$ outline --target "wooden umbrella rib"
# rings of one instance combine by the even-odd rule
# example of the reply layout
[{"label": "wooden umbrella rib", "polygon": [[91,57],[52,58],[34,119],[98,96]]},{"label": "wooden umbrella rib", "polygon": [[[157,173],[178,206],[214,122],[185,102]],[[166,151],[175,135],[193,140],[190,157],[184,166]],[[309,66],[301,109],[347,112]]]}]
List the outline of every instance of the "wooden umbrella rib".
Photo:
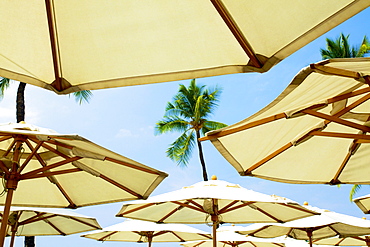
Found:
[{"label": "wooden umbrella rib", "polygon": [[17,140],[13,139],[12,143],[11,143],[6,151],[3,155],[3,157],[6,157],[11,151],[11,150],[14,146],[16,142],[16,141]]},{"label": "wooden umbrella rib", "polygon": [[[37,154],[38,149],[42,146],[42,141],[37,143],[36,147],[34,148],[28,140],[25,141],[26,145],[30,148],[31,152],[25,160],[18,170],[19,172],[19,173],[26,167],[28,163],[32,158],[35,154]],[[37,157],[41,158],[40,156]]]},{"label": "wooden umbrella rib", "polygon": [[82,220],[75,217],[68,216],[64,216],[70,219],[80,223],[87,226],[91,227],[95,229],[99,229],[100,228],[88,222],[86,222]]},{"label": "wooden umbrella rib", "polygon": [[[167,214],[159,220],[157,222],[161,223],[165,221],[163,220],[165,220],[171,216],[179,210],[183,208],[183,206],[180,206],[176,207],[176,208],[172,210]],[[186,202],[187,204],[190,202]]]},{"label": "wooden umbrella rib", "polygon": [[234,200],[227,205],[220,209],[218,212],[221,214],[226,211],[226,210],[234,205],[238,202],[240,201],[238,200]]},{"label": "wooden umbrella rib", "polygon": [[148,203],[143,205],[142,205],[136,208],[129,210],[128,210],[125,212],[118,214],[117,215],[117,216],[124,217],[126,216],[124,215],[127,215],[143,209],[151,206],[156,205],[156,203]]},{"label": "wooden umbrella rib", "polygon": [[10,135],[6,135],[0,138],[0,142],[8,140],[12,138],[12,136]]},{"label": "wooden umbrella rib", "polygon": [[0,170],[6,174],[6,175],[10,175],[9,169],[6,167],[2,161],[0,161]]},{"label": "wooden umbrella rib", "polygon": [[253,171],[275,157],[288,149],[294,145],[290,142],[288,143],[277,150],[269,155],[258,162],[256,163],[245,171],[243,175],[253,175],[252,173]]},{"label": "wooden umbrella rib", "polygon": [[[243,207],[248,206],[251,204],[255,203],[255,201],[244,202],[242,201],[240,202],[243,203],[237,206],[231,207],[231,204],[228,205],[218,211],[220,215],[221,214],[226,213]],[[232,205],[233,205],[239,201],[234,200],[236,201],[233,201]]]},{"label": "wooden umbrella rib", "polygon": [[180,242],[184,242],[186,241],[182,238],[176,233],[172,231],[170,233],[172,234],[180,240]]},{"label": "wooden umbrella rib", "polygon": [[359,140],[370,140],[370,135],[362,134],[351,134],[345,133],[331,132],[315,131],[314,131],[309,134],[309,135],[318,136],[330,137],[341,138],[352,139],[356,139],[356,143],[357,141],[359,144]]},{"label": "wooden umbrella rib", "polygon": [[49,221],[47,220],[44,221],[48,224],[58,232],[62,235],[64,236],[68,234],[65,233],[61,230],[55,225]]},{"label": "wooden umbrella rib", "polygon": [[253,49],[242,33],[237,25],[224,5],[220,0],[211,0],[211,2],[221,17],[232,33],[244,51],[250,59],[251,64],[255,67],[260,68],[264,67],[263,66],[263,65],[258,58],[253,50]]},{"label": "wooden umbrella rib", "polygon": [[211,140],[214,139],[239,132],[245,130],[255,127],[281,119],[287,117],[285,113],[280,113],[275,115],[261,119],[251,122],[235,128],[231,129],[222,130],[213,134],[211,133],[204,137],[200,138],[199,137],[199,141]]},{"label": "wooden umbrella rib", "polygon": [[161,173],[157,171],[147,168],[132,164],[122,161],[108,157],[107,157],[104,159],[121,165],[122,165],[138,170],[146,172],[150,174],[161,175]]},{"label": "wooden umbrella rib", "polygon": [[99,241],[103,241],[113,235],[117,233],[119,231],[113,231],[111,232],[99,239],[97,240]]},{"label": "wooden umbrella rib", "polygon": [[[44,142],[42,145],[42,146],[50,151],[51,151],[60,156],[64,158],[69,158],[69,156],[48,145]],[[57,144],[55,145],[59,145],[59,144],[59,143]],[[61,146],[63,147],[63,145],[60,145]]]},{"label": "wooden umbrella rib", "polygon": [[41,168],[39,168],[29,172],[22,175],[22,178],[25,179],[33,175],[44,172],[48,170],[50,170],[57,167],[70,163],[78,160],[83,158],[81,157],[75,156],[59,162],[53,163],[55,164],[50,164]]},{"label": "wooden umbrella rib", "polygon": [[63,170],[51,172],[44,172],[40,174],[30,175],[32,176],[23,177],[21,174],[20,179],[20,180],[24,180],[31,179],[47,177],[58,175],[67,174],[77,172],[81,172],[82,170],[78,168],[73,168],[69,169]]},{"label": "wooden umbrella rib", "polygon": [[334,122],[343,125],[360,130],[368,132],[370,132],[370,127],[363,125],[355,123],[342,119],[341,119],[338,117],[325,114],[311,110],[307,110],[309,109],[301,111],[303,112],[310,115],[327,120],[331,122]]},{"label": "wooden umbrella rib", "polygon": [[196,207],[188,204],[187,203],[183,203],[178,201],[171,201],[171,202],[182,206],[186,208],[189,208],[202,213],[205,213],[205,211],[201,208]]},{"label": "wooden umbrella rib", "polygon": [[344,94],[340,95],[327,99],[328,103],[329,104],[337,102],[343,100],[348,99],[352,97],[358,96],[362,94],[370,92],[370,87],[367,87],[362,89],[354,91]]},{"label": "wooden umbrella rib", "polygon": [[272,219],[276,222],[280,223],[284,223],[285,222],[275,217],[269,213],[265,211],[258,207],[255,209],[267,216]]},{"label": "wooden umbrella rib", "polygon": [[25,225],[29,224],[43,220],[53,217],[55,216],[51,215],[45,216],[44,215],[48,214],[44,212],[35,212],[34,211],[35,215],[31,217],[20,222],[19,221],[19,225]]},{"label": "wooden umbrella rib", "polygon": [[345,77],[354,78],[352,79],[357,79],[361,78],[361,77],[360,73],[353,71],[327,66],[322,65],[318,64],[311,64],[310,67],[313,70],[318,73],[335,75]]},{"label": "wooden umbrella rib", "polygon": [[143,199],[143,196],[130,189],[123,185],[102,174],[101,173],[99,177],[108,182],[123,190],[136,197],[139,199]]},{"label": "wooden umbrella rib", "polygon": [[353,143],[352,150],[349,150],[349,151],[344,159],[341,164],[339,168],[333,178],[329,183],[329,184],[333,185],[341,183],[339,179],[339,177],[343,171],[345,167],[349,161],[352,155],[353,150],[360,144],[355,143],[355,140]]}]

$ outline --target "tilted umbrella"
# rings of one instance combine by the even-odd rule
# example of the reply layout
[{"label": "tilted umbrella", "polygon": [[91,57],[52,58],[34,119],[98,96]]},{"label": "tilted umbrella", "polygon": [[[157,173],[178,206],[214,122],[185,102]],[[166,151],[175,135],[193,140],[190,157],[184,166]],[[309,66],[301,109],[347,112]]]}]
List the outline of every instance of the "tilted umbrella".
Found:
[{"label": "tilted umbrella", "polygon": [[[10,216],[8,220],[8,224],[7,235],[11,235],[10,247],[14,245],[15,236],[40,236],[61,235],[63,236],[78,233],[94,230],[101,229],[101,228],[95,218],[93,218],[78,214],[67,209],[57,209],[29,207],[11,207],[10,212]],[[4,207],[0,207],[0,211],[4,211]]]},{"label": "tilted umbrella", "polygon": [[358,207],[366,214],[369,214],[370,212],[370,194],[360,197],[354,199],[353,202],[355,202]]},{"label": "tilted umbrella", "polygon": [[337,236],[346,237],[370,234],[370,221],[363,219],[347,215],[337,213],[326,210],[316,209],[318,208],[311,208],[313,209],[321,213],[321,214],[285,223],[265,224],[253,224],[244,228],[240,228],[237,232],[241,234],[246,234],[257,237],[268,238],[276,237],[285,235],[300,240],[308,240],[312,247],[312,240],[327,238]]},{"label": "tilted umbrella", "polygon": [[253,176],[285,183],[330,184],[370,184],[370,168],[369,164],[370,148],[370,86],[370,58],[349,58],[347,59],[332,59],[313,64],[300,71],[284,91],[270,104],[250,117],[238,123],[222,129],[210,132],[202,140],[209,139],[218,150],[242,176]]},{"label": "tilted umbrella", "polygon": [[294,0],[276,1],[204,0],[185,1],[180,0],[160,1],[134,1],[118,0],[112,1],[64,0],[0,1],[1,42],[0,53],[0,76],[28,83],[63,94],[81,90],[88,90],[189,79],[227,74],[257,71],[264,72],[294,52],[339,24],[368,7],[370,3],[366,0],[321,0],[299,1]]},{"label": "tilted umbrella", "polygon": [[10,206],[28,206],[74,208],[92,205],[137,199],[145,199],[167,175],[167,174],[134,161],[104,148],[78,135],[63,135],[51,130],[24,123],[17,124],[6,124],[0,125],[0,169],[3,182],[0,187],[7,195],[0,198],[0,204],[5,205],[0,234],[0,246],[3,245],[6,227]]},{"label": "tilted umbrella", "polygon": [[[281,239],[275,238],[277,239],[265,239],[247,236],[243,236],[239,234],[234,231],[235,226],[223,226],[217,229],[217,247],[285,247],[284,241]],[[193,241],[181,244],[182,246],[187,247],[212,247],[212,240],[204,240],[202,241]]]},{"label": "tilted umbrella", "polygon": [[159,223],[176,223],[195,224],[208,223],[212,225],[213,246],[216,246],[216,229],[219,224],[224,223],[244,223],[267,222],[284,222],[309,216],[318,214],[297,203],[288,199],[276,196],[271,196],[246,189],[238,185],[215,179],[213,175],[213,180],[200,182],[190,186],[184,187],[182,189],[151,197],[145,200],[139,200],[124,204],[116,216],[151,221]]},{"label": "tilted umbrella", "polygon": [[370,246],[370,236],[368,235],[364,235],[366,236],[362,236],[342,237],[337,237],[323,239],[315,240],[314,239],[313,243],[319,245],[341,246]]},{"label": "tilted umbrella", "polygon": [[128,219],[123,222],[106,228],[82,235],[84,237],[101,241],[114,241],[137,242],[139,243],[144,242],[148,242],[148,246],[150,247],[153,242],[181,242],[197,240],[211,239],[211,235],[208,233],[183,224],[159,224],[152,222]]}]

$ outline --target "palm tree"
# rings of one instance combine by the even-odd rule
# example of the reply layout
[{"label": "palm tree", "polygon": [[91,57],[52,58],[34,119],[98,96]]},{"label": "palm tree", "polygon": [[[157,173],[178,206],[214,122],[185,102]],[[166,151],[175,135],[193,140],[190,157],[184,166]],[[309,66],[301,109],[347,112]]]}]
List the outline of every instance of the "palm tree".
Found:
[{"label": "palm tree", "polygon": [[326,49],[320,49],[321,55],[323,59],[338,58],[346,58],[363,57],[370,52],[370,44],[368,39],[365,35],[360,46],[355,47],[353,46],[351,47],[349,43],[349,35],[345,36],[342,32],[339,37],[335,40],[330,39],[326,37]]},{"label": "palm tree", "polygon": [[[335,40],[330,39],[326,37],[326,41],[327,49],[320,49],[321,55],[323,59],[338,58],[346,58],[363,57],[370,52],[370,44],[368,39],[366,35],[364,37],[360,45],[356,47],[352,46],[352,48],[349,43],[349,35],[345,36],[342,32],[339,37]],[[351,202],[354,195],[358,192],[362,185],[353,185],[349,195]]]},{"label": "palm tree", "polygon": [[192,153],[193,147],[197,144],[203,175],[204,182],[208,180],[208,178],[202,147],[200,142],[198,139],[208,131],[218,129],[228,125],[222,123],[208,120],[209,117],[217,106],[218,99],[221,93],[221,89],[217,88],[213,90],[209,90],[204,86],[197,86],[194,78],[188,87],[180,84],[178,93],[174,97],[172,102],[168,102],[166,107],[164,116],[162,120],[156,123],[155,134],[161,134],[168,132],[178,131],[182,133],[170,146],[166,151],[167,155],[171,160],[175,161],[180,165],[186,166],[188,163]]},{"label": "palm tree", "polygon": [[[25,103],[24,94],[26,86],[26,83],[20,82],[19,83],[16,99],[16,119],[17,123],[22,122],[20,121],[25,121]],[[92,95],[91,91],[90,91],[84,90],[86,91],[75,92],[74,95],[76,100],[80,105],[84,102],[88,102]],[[5,91],[10,85],[10,79],[6,78],[0,77],[0,101],[4,96]],[[24,241],[24,246],[27,247],[34,247],[35,245],[35,237],[33,236],[25,236]]]}]

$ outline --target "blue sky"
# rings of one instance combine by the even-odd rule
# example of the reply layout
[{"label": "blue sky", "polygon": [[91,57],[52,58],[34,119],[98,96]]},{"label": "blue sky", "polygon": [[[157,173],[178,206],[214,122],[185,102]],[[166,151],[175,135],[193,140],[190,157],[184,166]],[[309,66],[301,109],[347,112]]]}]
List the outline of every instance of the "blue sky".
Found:
[{"label": "blue sky", "polygon": [[[72,97],[62,96],[30,85],[26,86],[26,122],[51,129],[64,134],[78,134],[98,144],[151,167],[167,172],[169,175],[151,195],[156,195],[199,182],[202,178],[197,154],[195,151],[188,167],[180,168],[164,155],[168,145],[178,137],[177,133],[154,136],[154,124],[162,118],[165,106],[177,91],[179,83],[188,84],[190,80],[93,91],[93,96],[89,104],[78,105]],[[197,84],[205,84],[210,87],[218,86],[223,88],[220,103],[211,120],[232,124],[249,116],[265,106],[280,94],[299,70],[310,64],[321,60],[319,49],[325,47],[325,37],[336,38],[341,33],[350,34],[350,44],[360,44],[364,35],[370,36],[370,9],[366,9],[296,52],[264,74],[252,73],[221,76],[197,79]],[[307,200],[311,205],[354,216],[361,217],[365,216],[349,198],[350,184],[339,187],[324,185],[296,185],[273,182],[249,177],[241,177],[236,171],[217,151],[209,141],[203,143],[209,176],[217,175],[219,179],[238,184],[246,188],[267,194],[275,194],[302,203]],[[148,246],[144,243],[142,244],[119,242],[100,242],[79,237],[78,234],[64,237],[36,237],[36,247],[89,246]],[[115,217],[122,203],[114,203],[77,209],[78,213],[95,217],[103,228],[120,222],[124,219]],[[0,103],[0,123],[15,122],[15,94],[18,83],[14,83]],[[154,243],[153,246],[179,246],[179,243]],[[191,225],[201,230],[212,231],[210,227],[203,225]],[[23,247],[23,237],[17,237],[15,247]],[[369,187],[364,186],[357,196],[370,193]],[[268,37],[273,39],[279,37]]]}]

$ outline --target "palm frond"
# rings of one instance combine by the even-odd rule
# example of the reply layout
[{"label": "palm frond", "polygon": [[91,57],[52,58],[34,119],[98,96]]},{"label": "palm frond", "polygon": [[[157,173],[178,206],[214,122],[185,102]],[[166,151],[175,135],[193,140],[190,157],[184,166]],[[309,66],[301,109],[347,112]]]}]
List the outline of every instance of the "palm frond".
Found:
[{"label": "palm frond", "polygon": [[229,125],[220,122],[212,121],[205,121],[203,125],[203,129],[202,127],[201,131],[204,136],[205,134],[206,133],[210,131],[215,130],[228,126]]},{"label": "palm frond", "polygon": [[10,79],[2,77],[0,77],[1,78],[0,81],[0,100],[3,99],[5,91],[5,90],[9,88],[10,84]]},{"label": "palm frond", "polygon": [[169,158],[174,161],[180,166],[186,166],[189,161],[191,157],[193,147],[195,146],[196,140],[195,132],[192,130],[185,132],[171,144],[166,153]]},{"label": "palm frond", "polygon": [[78,91],[73,93],[74,97],[75,97],[75,101],[79,103],[80,104],[84,103],[88,103],[92,96],[93,95],[91,91],[89,90],[81,90],[83,91]]},{"label": "palm frond", "polygon": [[186,131],[189,129],[189,123],[186,121],[182,119],[175,117],[165,117],[164,119],[156,123],[155,130],[155,134],[162,134],[168,132],[173,132],[177,131],[181,132]]},{"label": "palm frond", "polygon": [[350,201],[352,201],[354,196],[355,196],[356,193],[361,189],[361,185],[356,184],[352,186],[349,196],[350,196]]}]

